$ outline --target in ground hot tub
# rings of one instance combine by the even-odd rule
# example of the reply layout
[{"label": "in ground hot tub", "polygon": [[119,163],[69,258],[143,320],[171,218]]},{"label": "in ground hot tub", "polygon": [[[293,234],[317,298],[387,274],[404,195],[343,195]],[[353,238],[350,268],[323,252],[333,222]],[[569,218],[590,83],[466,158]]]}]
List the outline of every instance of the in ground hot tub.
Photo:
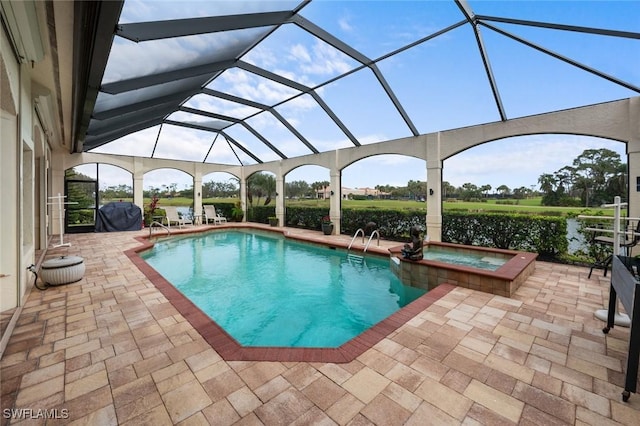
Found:
[{"label": "in ground hot tub", "polygon": [[41,277],[42,281],[50,285],[61,285],[76,282],[82,279],[85,272],[85,266],[83,258],[76,256],[63,256],[51,259],[50,259],[43,262],[41,268]]},{"label": "in ground hot tub", "polygon": [[[404,246],[390,247],[391,259],[397,258],[391,264],[393,271],[404,283],[408,283],[412,286],[430,290],[443,283],[447,283],[506,297],[511,297],[519,287],[534,271],[537,254],[533,253],[517,251],[440,242],[430,242],[424,245],[424,259],[416,261],[402,259],[401,250]],[[455,262],[451,259],[445,260],[439,256],[431,256],[431,250],[450,255],[463,257]],[[474,265],[477,260],[484,265]]]}]

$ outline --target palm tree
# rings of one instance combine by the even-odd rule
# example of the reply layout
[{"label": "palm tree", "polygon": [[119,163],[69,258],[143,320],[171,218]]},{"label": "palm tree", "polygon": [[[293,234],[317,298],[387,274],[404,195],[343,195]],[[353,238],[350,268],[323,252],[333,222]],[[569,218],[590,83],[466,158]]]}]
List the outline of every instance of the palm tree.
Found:
[{"label": "palm tree", "polygon": [[[318,198],[318,192],[330,186],[330,182],[328,181],[317,181],[311,184],[311,185],[315,192],[315,198]],[[324,195],[323,193],[323,197],[324,199]]]},{"label": "palm tree", "polygon": [[544,173],[546,174],[542,174],[538,179],[538,182],[540,185],[541,190],[545,193],[549,193],[553,191],[556,184],[556,179],[552,174]]},{"label": "palm tree", "polygon": [[257,197],[257,203],[260,204],[260,198],[265,197],[264,205],[267,205],[271,202],[272,196],[275,192],[275,178],[271,173],[256,172],[247,178],[247,196],[251,205],[253,205],[253,196]]},{"label": "palm tree", "polygon": [[497,190],[502,196],[504,198],[510,194],[510,188],[506,185],[503,184],[496,188]]},{"label": "palm tree", "polygon": [[442,185],[442,197],[446,199],[449,194],[454,194],[456,190],[456,188],[448,182],[443,180]]}]

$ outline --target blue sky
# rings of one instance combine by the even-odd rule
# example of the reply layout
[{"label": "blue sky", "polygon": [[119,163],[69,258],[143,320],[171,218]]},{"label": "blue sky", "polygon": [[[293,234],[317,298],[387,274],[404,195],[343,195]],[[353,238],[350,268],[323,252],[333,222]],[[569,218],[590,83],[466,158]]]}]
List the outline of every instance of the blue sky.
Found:
[{"label": "blue sky", "polygon": [[[376,63],[381,72],[420,134],[500,120],[471,28],[466,25]],[[513,118],[639,95],[638,93],[569,65],[486,28],[480,29],[507,117]],[[374,60],[464,19],[453,1],[313,1],[301,11],[301,15],[369,58]],[[622,143],[592,138],[561,135],[541,135],[489,143],[460,154],[444,162],[443,179],[458,187],[464,183],[533,187],[542,173],[551,173],[568,164],[585,149],[608,147],[626,159]],[[310,87],[354,69],[358,62],[292,24],[282,26],[241,59]],[[315,89],[362,145],[411,135],[409,130],[370,70],[365,69]],[[180,39],[137,43],[116,39],[105,75],[106,82],[144,75],[154,71],[171,69],[195,57],[204,62],[215,60],[260,29],[252,32],[184,37]],[[520,25],[491,23],[499,28],[636,86],[640,86],[640,40],[528,27]],[[639,32],[640,2],[634,1],[467,1],[476,14]],[[131,22],[265,10],[277,10],[297,2],[191,1],[126,1],[120,22]],[[378,156],[356,163],[343,171],[344,187],[373,187],[379,184],[405,185],[408,180],[426,180],[425,161],[399,156]],[[276,109],[322,152],[353,145],[310,96],[304,95],[278,105]],[[294,90],[233,67],[209,84],[208,88],[272,105],[296,95]],[[164,125],[154,154],[159,157],[203,161],[215,135]],[[247,121],[289,157],[310,153],[306,147],[270,115],[262,113]],[[159,133],[156,126],[105,145],[96,151],[149,156]],[[190,99],[187,105],[238,117],[256,113],[247,107],[201,96]],[[267,162],[278,157],[240,126],[233,126],[227,132]],[[190,184],[190,178],[171,170],[146,175],[145,187],[177,182],[180,189]],[[316,167],[303,167],[291,173],[286,180],[329,181],[329,171]],[[223,139],[216,142],[206,162],[236,163],[235,156]],[[171,119],[202,120],[180,112]],[[215,175],[214,180],[226,180],[226,176]],[[246,164],[254,161],[239,154]]]}]

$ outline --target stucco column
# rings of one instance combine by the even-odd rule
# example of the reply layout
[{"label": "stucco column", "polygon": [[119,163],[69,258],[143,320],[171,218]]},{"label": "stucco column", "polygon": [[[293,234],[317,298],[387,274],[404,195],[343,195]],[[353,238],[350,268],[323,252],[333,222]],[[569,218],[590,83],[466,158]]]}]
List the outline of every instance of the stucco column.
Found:
[{"label": "stucco column", "polygon": [[144,208],[143,181],[144,175],[143,162],[142,158],[134,157],[133,166],[133,203],[139,207],[144,215]]},{"label": "stucco column", "polygon": [[243,221],[244,223],[247,219],[247,188],[246,179],[244,176],[244,171],[242,171],[242,175],[239,177],[240,191],[240,195],[241,207],[244,214],[242,222]]},{"label": "stucco column", "polygon": [[640,98],[632,98],[629,102],[629,116],[632,117],[629,121],[629,139],[627,144],[628,164],[629,200],[628,201],[628,213],[629,217],[640,217]]},{"label": "stucco column", "polygon": [[193,209],[194,215],[200,215],[200,220],[202,224],[203,219],[202,215],[203,211],[202,206],[202,171],[196,171],[194,175],[193,182],[193,195],[194,205]]},{"label": "stucco column", "polygon": [[133,203],[139,207],[144,212],[144,206],[143,183],[143,172],[136,172],[133,176]]},{"label": "stucco column", "polygon": [[[632,98],[629,102],[629,116],[633,118],[629,122],[629,139],[627,144],[628,164],[628,182],[629,186],[628,193],[628,216],[634,218],[640,218],[640,98]],[[640,247],[637,246],[632,248],[631,256],[635,256],[640,254]]]},{"label": "stucco column", "polygon": [[442,162],[440,158],[440,133],[436,133],[435,137],[428,137],[426,150],[427,150],[427,211],[426,222],[427,234],[431,241],[438,242],[442,240]]},{"label": "stucco column", "polygon": [[276,198],[275,213],[278,220],[279,226],[284,226],[285,222],[284,194],[285,192],[284,187],[285,189],[284,179],[280,171],[276,176],[275,180],[276,182]]},{"label": "stucco column", "polygon": [[333,167],[330,172],[330,186],[331,190],[330,201],[330,218],[334,225],[333,234],[336,235],[340,235],[341,231],[341,170]]}]

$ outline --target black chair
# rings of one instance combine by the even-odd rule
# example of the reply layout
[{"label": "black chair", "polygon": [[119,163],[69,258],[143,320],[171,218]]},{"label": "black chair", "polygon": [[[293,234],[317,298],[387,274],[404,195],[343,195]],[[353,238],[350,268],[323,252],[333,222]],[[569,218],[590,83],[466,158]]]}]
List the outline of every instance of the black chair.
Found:
[{"label": "black chair", "polygon": [[[626,233],[624,239],[620,244],[620,248],[624,249],[627,256],[630,254],[632,248],[640,242],[640,219],[635,228],[632,228],[632,234]],[[596,267],[604,269],[604,275],[606,278],[608,269],[611,264],[613,257],[612,253],[602,260],[596,260],[591,266],[588,278],[590,278],[593,270]],[[613,248],[614,243],[614,239],[613,237],[598,235],[600,236],[595,236],[595,230],[592,236],[591,243]]]}]

